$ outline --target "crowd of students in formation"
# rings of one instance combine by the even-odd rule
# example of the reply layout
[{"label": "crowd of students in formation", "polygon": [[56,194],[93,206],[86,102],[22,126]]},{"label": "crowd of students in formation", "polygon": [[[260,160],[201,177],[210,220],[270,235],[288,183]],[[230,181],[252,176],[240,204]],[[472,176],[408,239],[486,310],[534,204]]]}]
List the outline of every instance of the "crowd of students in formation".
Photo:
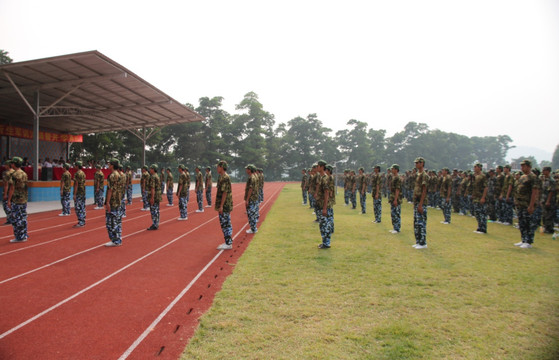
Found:
[{"label": "crowd of students in formation", "polygon": [[[122,218],[126,218],[126,206],[132,204],[132,173],[130,167],[123,167],[118,159],[111,159],[108,164],[110,172],[106,179],[100,165],[96,165],[97,170],[94,176],[94,210],[105,210],[105,218],[109,241],[104,246],[113,247],[122,245]],[[3,207],[6,214],[6,224],[13,225],[14,237],[10,242],[19,243],[28,241],[27,225],[28,176],[21,168],[25,162],[19,156],[5,161],[5,170],[3,174]],[[174,179],[170,168],[159,170],[158,165],[142,166],[140,182],[143,207],[140,211],[150,211],[152,223],[146,230],[158,230],[159,226],[160,203],[162,202],[162,194],[166,194],[167,206],[173,206],[174,186]],[[60,195],[62,211],[58,216],[70,216],[70,199],[73,194],[74,207],[77,218],[76,228],[84,227],[86,223],[86,178],[81,160],[74,163],[77,170],[73,177],[69,170],[71,164],[63,163],[64,172],[60,181]],[[225,242],[219,246],[219,250],[231,250],[233,240],[232,235],[231,214],[233,206],[231,181],[227,173],[228,165],[226,161],[219,161],[216,167],[218,175],[215,205]],[[259,207],[264,198],[264,175],[262,169],[250,164],[246,166],[247,179],[244,200],[250,228],[246,232],[250,234],[256,233],[259,219]],[[211,167],[206,167],[204,176],[200,166],[195,167],[195,188],[197,207],[196,213],[204,212],[203,201],[205,191],[206,208],[212,207],[211,191],[213,185]],[[191,183],[189,169],[183,165],[178,165],[179,180],[176,195],[178,202],[179,216],[176,220],[183,221],[188,220],[188,203]]]},{"label": "crowd of students in formation", "polygon": [[[388,198],[393,228],[390,232],[397,235],[401,230],[401,204],[404,199],[414,205],[414,233],[416,241],[413,247],[417,249],[427,249],[426,229],[428,208],[442,210],[444,217],[443,225],[451,225],[452,213],[462,216],[469,215],[476,218],[477,224],[476,234],[486,234],[488,221],[511,227],[515,218],[518,220],[514,226],[520,230],[521,240],[513,245],[525,249],[533,247],[535,231],[539,228],[543,234],[552,234],[553,239],[559,238],[557,231],[559,219],[559,169],[554,174],[549,166],[542,169],[533,168],[530,160],[521,161],[521,171],[512,171],[510,164],[485,171],[480,163],[474,164],[473,171],[444,168],[438,171],[425,169],[425,159],[419,157],[414,160],[415,165],[414,169],[401,174],[399,164],[394,164],[383,173],[380,166],[374,166],[372,173],[366,173],[362,166],[356,174],[354,170],[345,170],[343,176],[338,177],[337,186],[344,186],[344,205],[357,209],[358,198],[362,214],[366,214],[367,193],[371,194],[373,201],[374,223],[381,223],[382,197]],[[324,196],[324,183],[335,183],[331,172],[325,174],[320,165],[316,163],[309,169],[302,169],[301,187],[302,191],[303,205],[309,203],[317,217],[315,221],[320,223],[323,240],[322,248],[330,248],[330,236],[333,231],[333,209],[331,219],[326,216],[331,211],[322,200]],[[327,224],[331,232],[323,231],[323,227]],[[334,190],[327,192],[333,198]]]}]

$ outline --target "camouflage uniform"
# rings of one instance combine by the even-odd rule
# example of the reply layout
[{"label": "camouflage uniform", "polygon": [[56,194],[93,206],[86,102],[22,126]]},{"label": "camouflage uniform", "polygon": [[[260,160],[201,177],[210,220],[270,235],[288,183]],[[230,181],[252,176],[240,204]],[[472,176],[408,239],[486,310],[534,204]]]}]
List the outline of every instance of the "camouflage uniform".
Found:
[{"label": "camouflage uniform", "polygon": [[174,191],[173,177],[172,173],[169,171],[167,174],[166,184],[167,188],[167,192],[166,193],[169,206],[173,204],[173,189]]},{"label": "camouflage uniform", "polygon": [[189,172],[185,170],[179,175],[178,186],[181,189],[178,195],[179,199],[179,204],[178,204],[180,216],[183,219],[188,217],[187,208],[189,194],[190,180]]},{"label": "camouflage uniform", "polygon": [[357,187],[356,191],[358,191],[360,198],[361,213],[366,215],[366,186],[367,184],[365,175],[362,173],[358,175],[357,176]]},{"label": "camouflage uniform", "polygon": [[227,197],[223,205],[222,213],[219,216],[220,226],[222,230],[224,236],[225,244],[231,245],[233,241],[232,236],[233,230],[231,222],[231,213],[233,209],[232,190],[231,181],[229,176],[226,172],[225,174],[219,175],[216,190],[215,210],[219,211],[222,199],[223,193],[227,193]]},{"label": "camouflage uniform", "polygon": [[522,243],[532,244],[534,240],[535,230],[532,221],[532,215],[527,211],[530,203],[533,191],[538,191],[540,188],[540,183],[536,175],[530,172],[529,174],[523,174],[518,181],[515,193],[515,204],[517,209],[519,225],[519,231],[520,229]]},{"label": "camouflage uniform", "polygon": [[422,171],[420,174],[418,171],[415,181],[413,200],[414,202],[414,233],[417,245],[426,245],[426,236],[427,214],[427,208],[426,204],[427,196],[424,200],[422,207],[423,213],[421,214],[418,209],[419,204],[421,199],[423,188],[428,186],[429,181],[429,177],[425,171]]},{"label": "camouflage uniform", "polygon": [[153,204],[150,203],[150,210],[152,221],[152,227],[157,229],[159,225],[160,215],[160,203],[162,199],[161,185],[161,181],[156,171],[152,175],[151,173],[148,182],[147,190],[148,192],[148,196],[151,203],[151,192],[153,188],[154,190]]},{"label": "camouflage uniform", "polygon": [[[543,210],[542,217],[542,223],[544,228],[544,232],[549,234],[553,233],[554,229],[554,218],[556,211],[555,207],[556,201],[556,181],[550,176],[540,175],[541,185],[541,191],[540,204]],[[548,205],[550,206],[546,205],[550,194],[552,194]]]},{"label": "camouflage uniform", "polygon": [[[509,225],[513,223],[513,210],[514,198],[515,190],[514,192],[515,184],[515,177],[510,173],[505,176],[501,193],[502,198],[501,209],[501,217],[500,221],[504,224],[508,224]],[[507,193],[509,192],[509,188],[511,189],[508,198]]]},{"label": "camouflage uniform", "polygon": [[[121,221],[122,221],[120,209],[121,203],[119,191],[119,186],[120,176],[116,170],[107,177],[107,187],[105,201],[110,206],[110,211],[106,211],[106,226],[109,238],[114,244],[120,245],[122,242],[122,230]],[[109,199],[108,194],[111,190],[111,196]]]},{"label": "camouflage uniform", "polygon": [[149,205],[148,194],[146,189],[148,180],[149,180],[150,175],[148,171],[142,171],[141,180],[142,185],[143,183],[142,195],[143,209],[149,209]]},{"label": "camouflage uniform", "polygon": [[76,215],[77,215],[78,225],[82,226],[85,225],[86,215],[85,200],[86,202],[86,192],[85,183],[86,177],[84,172],[80,168],[74,175],[74,184],[75,198],[74,202]]},{"label": "camouflage uniform", "polygon": [[[375,172],[372,176],[371,180],[372,184],[372,193],[374,213],[375,220],[373,221],[376,223],[381,223],[382,213],[382,199],[381,195],[382,179],[380,173]],[[376,198],[378,194],[378,199]]]},{"label": "camouflage uniform", "polygon": [[497,220],[496,198],[495,193],[496,195],[496,184],[497,182],[496,177],[492,172],[487,181],[487,187],[488,189],[486,199],[486,203],[488,219],[493,222]]},{"label": "camouflage uniform", "polygon": [[196,171],[196,181],[195,190],[197,199],[198,209],[199,211],[203,211],[203,191],[204,187],[203,183],[203,179],[202,175],[200,171]]},{"label": "camouflage uniform", "polygon": [[352,209],[356,209],[357,204],[356,197],[356,177],[354,171],[352,171],[350,175],[350,187],[351,192],[350,194],[350,198],[352,205]]},{"label": "camouflage uniform", "polygon": [[[333,205],[335,205],[335,185],[333,176],[326,174],[322,176],[318,174],[319,180],[316,195],[317,193],[317,211],[319,211],[319,227],[322,239],[322,246],[328,248],[331,246],[331,236],[334,231],[334,218]],[[326,205],[327,209],[327,214],[323,216],[324,201],[326,192],[329,192],[329,198]]]},{"label": "camouflage uniform", "polygon": [[[402,181],[400,176],[392,176],[391,190],[389,198],[389,202],[391,207],[391,218],[394,231],[400,232],[401,228],[401,205],[403,196],[402,189]],[[399,195],[397,199],[395,199],[395,194],[398,189],[399,191]],[[397,204],[395,207],[394,200],[396,200]]]},{"label": "camouflage uniform", "polygon": [[503,215],[503,204],[504,200],[501,200],[500,197],[504,184],[505,176],[499,170],[495,178],[494,193],[495,201],[495,219],[491,219],[497,221],[502,221]]},{"label": "camouflage uniform", "polygon": [[[257,232],[257,225],[259,218],[258,195],[258,180],[256,174],[252,173],[252,174],[248,176],[247,182],[245,188],[245,197],[244,199],[247,203],[247,215],[250,228],[253,232]],[[250,189],[251,191],[250,198],[247,197]]]},{"label": "camouflage uniform", "polygon": [[128,205],[132,204],[133,193],[132,176],[132,171],[129,169],[127,169],[125,173],[126,175],[126,193],[127,203]]},{"label": "camouflage uniform", "polygon": [[460,212],[460,184],[462,180],[461,176],[457,174],[454,176],[453,174],[452,185],[452,203],[453,211],[456,213]]},{"label": "camouflage uniform", "polygon": [[450,175],[442,175],[442,182],[440,188],[440,192],[441,206],[443,213],[444,218],[444,222],[451,224],[451,220],[452,200],[451,201],[452,195],[447,201],[448,190],[451,189],[451,195],[452,191],[453,182]]},{"label": "camouflage uniform", "polygon": [[123,171],[119,171],[119,194],[121,202],[121,203],[120,209],[121,217],[126,217],[126,200],[125,198],[127,185],[126,187],[127,175]]},{"label": "camouflage uniform", "polygon": [[99,169],[95,172],[94,179],[95,204],[99,208],[103,207],[104,200],[103,196],[104,184],[104,176],[103,172]]},{"label": "camouflage uniform", "polygon": [[71,179],[71,175],[69,171],[65,170],[61,177],[62,187],[61,203],[62,207],[62,214],[66,215],[70,215],[70,201]]},{"label": "camouflage uniform", "polygon": [[6,214],[6,223],[4,224],[11,224],[11,212],[12,214],[11,206],[8,205],[8,192],[9,182],[13,173],[14,173],[14,169],[9,168],[3,172],[3,181],[4,189],[3,204],[3,208]]},{"label": "camouflage uniform", "polygon": [[302,197],[303,199],[302,204],[305,205],[307,204],[307,193],[306,184],[308,177],[306,173],[307,172],[305,172],[302,177],[301,181]]},{"label": "camouflage uniform", "polygon": [[482,203],[481,201],[487,188],[487,178],[485,174],[481,173],[477,175],[475,175],[472,188],[472,198],[474,210],[474,214],[478,223],[477,232],[487,233],[487,203],[486,201]]},{"label": "camouflage uniform", "polygon": [[346,206],[349,205],[349,201],[351,196],[350,177],[349,173],[344,172],[344,201]]},{"label": "camouflage uniform", "polygon": [[259,181],[259,203],[262,203],[264,200],[264,174],[260,171],[263,171],[260,169],[257,175],[258,175]]},{"label": "camouflage uniform", "polygon": [[211,196],[212,186],[212,176],[211,171],[209,172],[207,172],[205,178],[205,193],[206,197],[207,205],[209,208],[212,204]]},{"label": "camouflage uniform", "polygon": [[21,242],[26,241],[28,237],[27,230],[27,215],[28,187],[28,178],[26,173],[20,169],[16,169],[13,173],[9,181],[9,186],[13,188],[13,193],[11,199],[11,208],[12,212],[11,217],[11,222],[13,229],[15,238],[15,242]]}]

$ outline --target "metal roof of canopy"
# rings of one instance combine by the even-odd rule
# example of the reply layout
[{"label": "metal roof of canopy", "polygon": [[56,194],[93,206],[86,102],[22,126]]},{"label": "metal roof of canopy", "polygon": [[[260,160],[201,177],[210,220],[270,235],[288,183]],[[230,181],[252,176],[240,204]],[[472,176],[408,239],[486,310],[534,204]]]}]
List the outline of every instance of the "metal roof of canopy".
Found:
[{"label": "metal roof of canopy", "polygon": [[84,134],[127,129],[132,131],[143,128],[158,127],[177,123],[202,121],[203,117],[172,98],[122,66],[97,51],[80,53],[0,65],[0,123],[22,124],[33,125],[37,112],[41,129],[72,134]]}]

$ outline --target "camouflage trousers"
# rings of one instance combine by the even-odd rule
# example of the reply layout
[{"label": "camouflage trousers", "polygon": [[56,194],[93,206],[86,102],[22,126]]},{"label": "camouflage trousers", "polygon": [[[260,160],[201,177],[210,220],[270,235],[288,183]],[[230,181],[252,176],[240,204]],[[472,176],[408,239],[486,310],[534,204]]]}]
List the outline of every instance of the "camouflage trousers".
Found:
[{"label": "camouflage trousers", "polygon": [[120,211],[120,209],[111,207],[111,211],[106,211],[106,226],[109,238],[113,243],[118,244],[122,244],[122,221]]},{"label": "camouflage trousers", "polygon": [[366,213],[366,200],[367,194],[365,193],[360,193],[360,203],[362,215]]},{"label": "camouflage trousers", "polygon": [[313,195],[309,192],[308,194],[309,200],[309,208],[314,208],[314,206],[315,200]]},{"label": "camouflage trousers", "polygon": [[487,215],[489,220],[493,221],[497,220],[497,213],[496,202],[493,196],[488,196],[486,197]]},{"label": "camouflage trousers", "polygon": [[18,204],[12,203],[11,223],[12,225],[15,238],[18,241],[22,241],[28,238],[27,230],[27,203],[23,204]]},{"label": "camouflage trousers", "polygon": [[349,203],[351,196],[351,190],[346,190],[348,189],[344,190],[344,199],[345,205],[349,205]]},{"label": "camouflage trousers", "polygon": [[450,223],[451,221],[452,204],[452,200],[446,201],[446,198],[442,198],[441,201],[441,206],[443,213],[445,223],[446,222]]},{"label": "camouflage trousers", "polygon": [[179,197],[179,202],[178,204],[180,216],[181,218],[185,218],[189,215],[187,215],[187,210],[188,200],[186,196],[182,197]]},{"label": "camouflage trousers", "polygon": [[132,183],[131,185],[127,186],[126,189],[126,195],[127,203],[128,205],[132,203],[133,189]]},{"label": "camouflage trousers", "polygon": [[541,206],[537,206],[532,214],[531,225],[533,229],[534,233],[535,233],[540,225],[542,217],[542,214],[543,210]]},{"label": "camouflage trousers", "polygon": [[259,196],[259,203],[262,203],[264,200],[264,193],[263,189],[264,188],[260,189]]},{"label": "camouflage trousers", "polygon": [[247,209],[247,215],[250,228],[253,232],[257,232],[257,225],[259,218],[259,206],[257,201],[249,201],[248,204],[246,211]]},{"label": "camouflage trousers", "polygon": [[103,207],[104,203],[103,188],[100,188],[99,190],[95,192],[95,203],[97,207]]},{"label": "camouflage trousers", "polygon": [[145,209],[149,208],[149,204],[147,196],[147,191],[143,190],[145,191],[142,191],[142,196],[143,208]]},{"label": "camouflage trousers", "polygon": [[460,212],[461,214],[466,215],[469,209],[468,200],[467,196],[461,196],[460,203]]},{"label": "camouflage trousers", "polygon": [[121,217],[123,216],[126,217],[126,201],[124,197],[124,195],[121,201],[120,209]]},{"label": "camouflage trousers", "polygon": [[62,213],[62,214],[69,215],[70,213],[70,192],[63,192],[61,197]]},{"label": "camouflage trousers", "polygon": [[478,224],[477,231],[484,232],[482,233],[487,233],[487,207],[486,203],[482,204],[479,202],[473,202],[474,212],[473,212]]},{"label": "camouflage trousers", "polygon": [[205,191],[207,205],[211,206],[212,204],[211,192],[211,188],[209,189],[207,189],[206,192]]},{"label": "camouflage trousers", "polygon": [[200,191],[196,191],[197,201],[198,206],[198,210],[203,210],[203,194],[202,190],[198,190]]},{"label": "camouflage trousers", "polygon": [[513,222],[513,204],[510,202],[503,201],[502,206],[502,217],[501,222],[512,224]]},{"label": "camouflage trousers", "polygon": [[554,229],[554,221],[556,213],[556,210],[554,206],[549,206],[551,207],[543,207],[542,219],[542,223],[544,227],[544,231],[547,233],[553,233]]},{"label": "camouflage trousers", "polygon": [[331,238],[332,233],[333,235],[334,229],[334,213],[332,208],[327,208],[327,214],[325,217],[320,210],[319,221],[319,228],[322,239],[322,243],[326,246],[330,246]]},{"label": "camouflage trousers", "polygon": [[86,215],[86,200],[85,195],[76,195],[76,198],[74,203],[76,215],[77,215],[78,223],[80,225],[85,225]]},{"label": "camouflage trousers", "polygon": [[6,221],[7,223],[11,223],[11,216],[12,210],[10,206],[8,206],[8,202],[9,201],[5,200],[3,202],[3,207],[4,211],[6,214]]},{"label": "camouflage trousers", "polygon": [[517,208],[517,212],[519,224],[518,223],[522,242],[525,243],[532,244],[534,241],[535,229],[532,225],[532,218],[533,214],[529,214],[527,208]]},{"label": "camouflage trousers", "polygon": [[167,194],[166,192],[167,199],[169,204],[173,204],[173,189],[172,187],[167,189]]},{"label": "camouflage trousers", "polygon": [[400,232],[401,226],[401,205],[393,206],[395,205],[391,204],[391,217],[393,228],[393,230]]},{"label": "camouflage trousers", "polygon": [[416,241],[416,244],[422,245],[426,245],[426,236],[427,214],[427,210],[426,206],[423,206],[423,214],[420,214],[418,210],[418,204],[414,204],[414,233]]},{"label": "camouflage trousers", "polygon": [[152,222],[152,225],[157,228],[158,228],[160,219],[160,203],[158,202],[154,202],[153,205],[150,205],[150,210]]},{"label": "camouflage trousers", "polygon": [[355,191],[356,192],[352,192],[354,191],[350,192],[351,197],[350,195],[352,205],[352,209],[356,209],[357,203],[356,196],[357,192]]},{"label": "camouflage trousers", "polygon": [[303,204],[306,205],[307,203],[307,191],[306,189],[302,189],[302,194]]},{"label": "camouflage trousers", "polygon": [[427,193],[428,203],[430,207],[434,207],[436,206],[435,197],[435,193],[431,191]]},{"label": "camouflage trousers", "polygon": [[161,184],[161,194],[165,194],[165,184],[163,181]]},{"label": "camouflage trousers", "polygon": [[494,202],[496,203],[494,204],[496,221],[502,221],[503,217],[503,211],[504,201],[497,198],[496,198]]},{"label": "camouflage trousers", "polygon": [[233,227],[232,229],[231,218],[230,213],[228,213],[223,212],[223,213],[218,215],[220,224],[224,237],[225,242],[227,245],[231,245],[233,241],[232,237]]},{"label": "camouflage trousers", "polygon": [[382,201],[380,197],[378,198],[380,199],[373,199],[374,213],[375,221],[379,223],[381,222],[382,210]]},{"label": "camouflage trousers", "polygon": [[453,211],[457,213],[460,212],[461,197],[457,195],[455,195],[452,197],[452,201]]}]

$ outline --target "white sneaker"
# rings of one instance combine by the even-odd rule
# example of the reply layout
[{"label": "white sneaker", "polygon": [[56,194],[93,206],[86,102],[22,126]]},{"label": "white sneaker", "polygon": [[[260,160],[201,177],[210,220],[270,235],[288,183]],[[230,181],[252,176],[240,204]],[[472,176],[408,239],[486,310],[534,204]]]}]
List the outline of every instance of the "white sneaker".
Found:
[{"label": "white sneaker", "polygon": [[99,210],[103,208],[96,206],[92,209],[97,210]]},{"label": "white sneaker", "polygon": [[515,243],[514,246],[521,246],[525,243],[523,242],[517,242],[519,243]]},{"label": "white sneaker", "polygon": [[445,221],[441,221],[441,224],[444,224],[447,225],[451,223]]},{"label": "white sneaker", "polygon": [[168,207],[173,206],[173,204],[169,204],[169,203],[165,206],[170,206]]},{"label": "white sneaker", "polygon": [[251,230],[253,229],[250,229],[245,232],[248,234],[252,234],[257,233],[258,230],[254,231]]},{"label": "white sneaker", "polygon": [[508,222],[503,222],[502,225],[509,226],[512,224]]},{"label": "white sneaker", "polygon": [[532,245],[528,243],[524,243],[524,244],[519,247],[524,249],[527,248],[532,248]]},{"label": "white sneaker", "polygon": [[419,245],[414,248],[418,249],[423,249],[427,248],[427,245]]},{"label": "white sneaker", "polygon": [[126,215],[122,215],[122,218],[126,218],[128,216]]},{"label": "white sneaker", "polygon": [[484,232],[479,231],[475,230],[477,231],[473,231],[473,233],[480,234],[484,234]]},{"label": "white sneaker", "polygon": [[20,240],[14,239],[16,238],[10,240],[10,243],[22,243],[27,241],[27,237],[22,240]]},{"label": "white sneaker", "polygon": [[121,246],[121,244],[117,244],[112,242],[113,241],[109,241],[109,242],[104,244],[104,246],[109,247],[116,247]]},{"label": "white sneaker", "polygon": [[375,220],[374,220],[371,222],[376,224],[378,223],[380,222],[378,222]]},{"label": "white sneaker", "polygon": [[142,208],[141,211],[148,211],[151,209],[147,208]]},{"label": "white sneaker", "polygon": [[315,215],[315,214],[314,210],[311,215]]},{"label": "white sneaker", "polygon": [[392,230],[389,232],[393,234],[398,234],[399,232],[400,231]]},{"label": "white sneaker", "polygon": [[219,250],[230,250],[232,249],[232,245],[222,244],[216,248]]},{"label": "white sneaker", "polygon": [[182,218],[183,217],[180,217],[176,219],[180,221],[184,221],[188,220],[188,217]]},{"label": "white sneaker", "polygon": [[198,213],[202,213],[205,211],[203,210],[197,209],[199,210],[194,211]]},{"label": "white sneaker", "polygon": [[416,247],[419,246],[419,244],[415,244],[411,246],[414,248],[418,248]]},{"label": "white sneaker", "polygon": [[211,208],[213,206],[209,205],[204,206],[207,208]]}]

